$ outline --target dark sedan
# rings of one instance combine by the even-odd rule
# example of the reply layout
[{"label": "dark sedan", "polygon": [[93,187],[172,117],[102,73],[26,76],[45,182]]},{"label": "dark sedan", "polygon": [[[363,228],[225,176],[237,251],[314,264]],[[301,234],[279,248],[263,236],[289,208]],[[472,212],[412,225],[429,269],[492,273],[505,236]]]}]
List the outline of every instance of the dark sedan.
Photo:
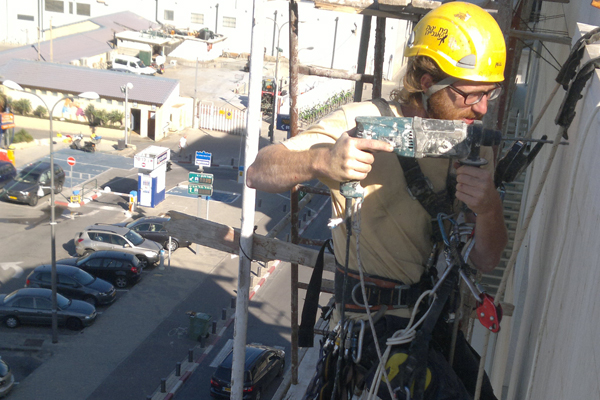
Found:
[{"label": "dark sedan", "polygon": [[[51,187],[51,171],[49,162],[39,161],[28,165],[19,172],[16,177],[7,183],[4,187],[1,193],[1,199],[28,204],[31,206],[37,205],[38,199],[50,193]],[[54,163],[54,193],[61,193],[65,180],[65,171],[58,165]]]},{"label": "dark sedan", "polygon": [[[251,344],[246,346],[244,379],[243,388],[243,400],[258,400],[271,382],[277,377],[279,377],[283,374],[285,367],[285,351],[267,346]],[[211,397],[226,399],[230,399],[233,349],[220,364],[211,378],[211,384],[210,393]]]},{"label": "dark sedan", "polygon": [[58,260],[56,264],[76,266],[92,275],[114,283],[117,288],[122,288],[135,283],[141,278],[141,273],[143,269],[143,265],[135,255],[119,251],[102,250],[96,251],[78,258],[70,258]]},{"label": "dark sedan", "polygon": [[7,183],[11,181],[17,174],[17,172],[14,166],[11,162],[5,161],[0,161],[0,188],[4,187]]},{"label": "dark sedan", "polygon": [[[169,251],[169,233],[164,226],[166,222],[171,219],[167,217],[143,217],[126,224],[114,224],[118,226],[124,226],[136,232],[145,238],[156,242],[162,244],[165,250]],[[180,247],[189,247],[192,243],[171,235],[170,249],[172,252],[176,250]]]},{"label": "dark sedan", "polygon": [[[93,276],[81,269],[74,266],[62,265],[56,265],[57,285],[57,292],[68,298],[83,300],[95,306],[109,304],[113,302],[116,298],[116,291],[113,285],[99,278]],[[51,288],[51,265],[43,265],[35,268],[27,277],[25,286],[35,288]]]},{"label": "dark sedan", "polygon": [[[15,328],[21,324],[51,325],[52,321],[52,291],[49,289],[37,288],[21,288],[9,294],[0,294],[0,318],[8,328]],[[72,330],[80,330],[84,327],[91,325],[94,322],[97,315],[95,307],[90,304],[83,301],[75,300],[70,300],[57,293],[57,314],[58,324]]]}]

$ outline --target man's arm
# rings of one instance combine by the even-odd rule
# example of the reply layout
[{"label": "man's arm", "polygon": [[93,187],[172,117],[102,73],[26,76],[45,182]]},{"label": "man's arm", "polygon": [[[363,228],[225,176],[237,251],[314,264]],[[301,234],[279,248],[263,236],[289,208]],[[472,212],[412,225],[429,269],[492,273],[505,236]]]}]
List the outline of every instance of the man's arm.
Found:
[{"label": "man's arm", "polygon": [[334,144],[322,144],[314,145],[310,149],[302,151],[291,150],[281,144],[268,146],[260,150],[254,163],[248,168],[246,182],[249,187],[268,192],[275,193],[287,191],[297,184],[314,179],[328,179],[340,182],[365,179],[371,169],[371,165],[374,161],[373,153],[379,151],[393,151],[393,145],[381,141],[352,138],[345,132]]},{"label": "man's arm", "polygon": [[500,261],[501,255],[508,240],[507,230],[504,221],[502,203],[494,185],[491,171],[470,166],[462,166],[457,169],[457,185],[456,198],[464,203],[476,214],[475,237],[475,245],[470,254],[470,259],[478,269],[484,272],[488,272],[494,269]]}]

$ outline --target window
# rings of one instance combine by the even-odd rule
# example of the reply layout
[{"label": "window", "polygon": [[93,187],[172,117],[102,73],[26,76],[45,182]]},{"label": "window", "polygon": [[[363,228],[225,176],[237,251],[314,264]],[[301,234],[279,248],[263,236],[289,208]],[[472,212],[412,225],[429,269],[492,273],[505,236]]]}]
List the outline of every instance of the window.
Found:
[{"label": "window", "polygon": [[67,286],[74,287],[76,286],[76,282],[70,277],[65,275],[59,274],[58,275],[58,283]]},{"label": "window", "polygon": [[111,242],[110,235],[105,233],[89,233],[90,237],[92,240],[102,242],[109,243]]},{"label": "window", "polygon": [[36,298],[36,306],[35,308],[39,310],[51,310],[52,308],[52,303],[50,300],[43,298]]},{"label": "window", "polygon": [[204,14],[192,13],[191,14],[191,23],[200,24],[204,24]]},{"label": "window", "polygon": [[223,27],[228,28],[236,28],[236,18],[234,17],[225,17],[224,15],[223,20]]},{"label": "window", "polygon": [[24,297],[26,298],[23,298],[16,300],[13,304],[14,307],[25,308],[34,308],[33,302],[33,298],[28,297]]},{"label": "window", "polygon": [[77,15],[90,16],[91,14],[91,8],[90,4],[81,3],[77,3]]},{"label": "window", "polygon": [[148,231],[149,229],[150,224],[146,223],[143,223],[138,225],[133,228],[134,231],[139,232]]},{"label": "window", "polygon": [[73,2],[69,2],[69,13],[72,14],[73,14]]},{"label": "window", "polygon": [[64,1],[52,0],[46,0],[45,3],[45,11],[56,12],[63,13],[64,11]]},{"label": "window", "polygon": [[17,17],[18,20],[33,21],[34,21],[34,17],[29,15],[24,15],[18,14]]},{"label": "window", "polygon": [[85,267],[96,268],[101,267],[102,263],[102,259],[100,258],[91,258],[93,259],[89,259],[85,264]]},{"label": "window", "polygon": [[113,269],[117,269],[122,267],[123,263],[120,261],[112,259],[106,259],[104,263],[104,267],[106,268]]},{"label": "window", "polygon": [[164,19],[169,21],[173,21],[174,19],[174,11],[170,10],[164,10]]},{"label": "window", "polygon": [[128,243],[127,242],[123,237],[116,235],[111,235],[112,237],[112,243],[119,246],[124,246]]}]

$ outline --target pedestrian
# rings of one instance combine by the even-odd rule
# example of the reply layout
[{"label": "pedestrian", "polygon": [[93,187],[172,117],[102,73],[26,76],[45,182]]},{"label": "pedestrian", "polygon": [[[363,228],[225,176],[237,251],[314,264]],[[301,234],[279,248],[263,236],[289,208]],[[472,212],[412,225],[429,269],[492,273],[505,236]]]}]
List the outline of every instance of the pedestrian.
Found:
[{"label": "pedestrian", "polygon": [[[481,157],[489,161],[481,168],[459,164],[447,158],[410,159],[412,168],[406,168],[402,158],[395,155],[391,144],[382,141],[354,138],[349,135],[356,126],[355,118],[359,116],[380,116],[387,110],[397,117],[415,117],[462,121],[469,125],[482,119],[488,109],[488,103],[498,97],[504,77],[506,50],[502,32],[493,17],[479,6],[461,2],[449,2],[427,13],[415,27],[404,54],[408,59],[402,87],[393,92],[389,104],[378,101],[347,104],[293,138],[261,149],[247,172],[248,187],[274,193],[285,192],[300,183],[318,179],[330,188],[334,218],[344,218],[346,200],[340,193],[340,182],[359,181],[364,190],[360,219],[359,239],[351,238],[348,268],[345,272],[347,234],[345,223],[332,229],[337,269],[335,276],[335,306],[331,327],[342,317],[341,304],[346,304],[344,315],[349,320],[366,319],[365,302],[373,313],[380,312],[375,322],[376,333],[365,334],[361,361],[341,379],[360,389],[369,388],[378,365],[373,336],[377,338],[384,352],[387,338],[407,326],[414,304],[404,299],[402,290],[422,292],[421,283],[430,285],[431,277],[426,266],[431,256],[443,262],[444,256],[434,252],[442,242],[435,243],[431,209],[406,189],[414,176],[430,200],[443,193],[453,218],[459,218],[463,203],[468,209],[462,218],[474,224],[473,245],[468,257],[470,266],[489,273],[498,264],[507,239],[501,200],[493,181],[494,157],[492,147],[481,147]],[[425,390],[425,399],[471,399],[475,390],[478,356],[459,333],[453,365],[447,362],[453,327],[439,318],[424,358],[417,359],[434,376]],[[398,381],[407,375],[397,373],[408,356],[394,358],[396,365],[385,364],[394,396],[382,377],[377,396],[385,399],[410,397],[411,383],[397,387]],[[356,302],[354,289],[360,286],[360,280],[369,279],[369,301]],[[323,376],[320,383],[321,398],[330,398],[333,384],[331,376]],[[480,399],[496,399],[486,375]],[[360,264],[366,278],[360,278],[356,246],[360,246]],[[406,352],[408,347],[398,345],[391,351]],[[344,276],[352,283],[344,287]]]},{"label": "pedestrian", "polygon": [[180,150],[179,154],[181,158],[185,157],[186,150],[185,152],[185,150],[187,146],[187,135],[185,135],[181,137],[179,141],[179,146]]}]

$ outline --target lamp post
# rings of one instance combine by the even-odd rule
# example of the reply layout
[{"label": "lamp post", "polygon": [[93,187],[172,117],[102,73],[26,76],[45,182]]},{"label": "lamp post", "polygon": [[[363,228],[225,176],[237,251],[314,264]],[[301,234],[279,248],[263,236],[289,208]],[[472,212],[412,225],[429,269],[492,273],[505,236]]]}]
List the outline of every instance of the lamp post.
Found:
[{"label": "lamp post", "polygon": [[[272,109],[272,118],[271,122],[269,126],[269,133],[270,142],[273,143],[274,139],[274,127],[276,115],[276,111],[278,100],[279,85],[278,78],[278,74],[279,54],[284,51],[279,47],[281,29],[290,22],[288,21],[284,22],[281,26],[278,25],[275,19],[268,17],[265,18],[272,20],[278,28],[278,34],[276,50],[277,52],[276,57],[276,61],[274,79],[274,93]],[[298,21],[300,24],[306,21]]]},{"label": "lamp post", "polygon": [[40,96],[32,92],[26,92],[20,85],[13,81],[9,80],[3,80],[2,85],[10,89],[31,94],[40,100],[49,113],[49,121],[50,125],[49,134],[50,168],[51,182],[50,180],[51,208],[51,220],[50,224],[51,230],[51,272],[52,304],[52,343],[58,343],[57,318],[57,287],[56,262],[55,227],[56,223],[55,219],[54,166],[53,139],[53,112],[56,106],[61,102],[70,97],[79,97],[89,99],[98,99],[99,95],[94,92],[84,92],[74,96],[65,96],[60,99],[50,108]]},{"label": "lamp post", "polygon": [[129,123],[128,102],[128,91],[132,89],[133,89],[133,84],[129,82],[128,83],[120,87],[121,91],[126,94],[125,95],[125,123],[124,142],[126,147],[128,144],[128,137]]}]

